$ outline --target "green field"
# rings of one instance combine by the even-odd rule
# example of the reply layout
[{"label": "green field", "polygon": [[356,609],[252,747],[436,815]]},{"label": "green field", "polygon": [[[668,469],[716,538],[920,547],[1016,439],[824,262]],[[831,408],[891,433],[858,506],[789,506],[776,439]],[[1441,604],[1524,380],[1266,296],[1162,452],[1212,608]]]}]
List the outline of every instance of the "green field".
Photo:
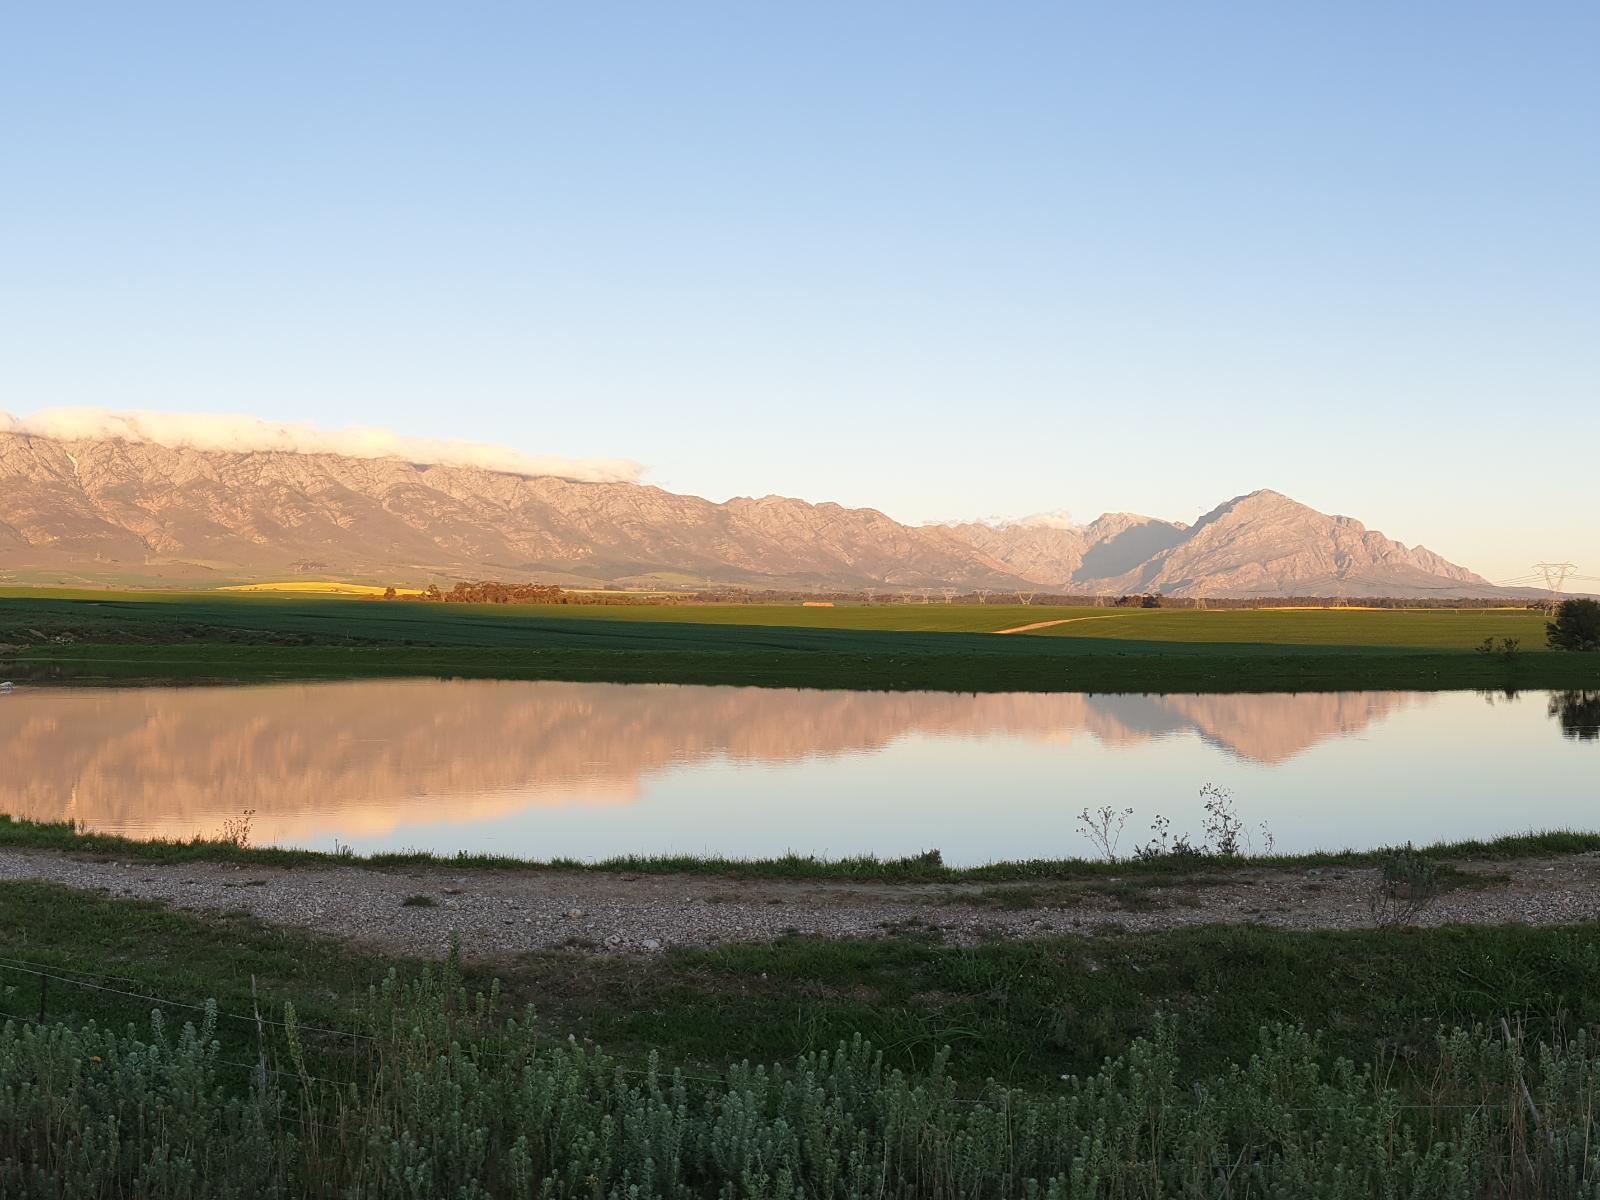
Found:
[{"label": "green field", "polygon": [[[826,608],[774,605],[473,606],[269,595],[57,593],[19,590],[0,593],[0,663],[8,676],[23,680],[229,680],[424,675],[941,690],[1301,690],[1323,688],[1600,687],[1600,658],[1545,651],[1542,616],[1522,610],[1107,610],[1010,605],[908,605]],[[1473,649],[1486,638],[1520,640],[1513,656],[1477,654]],[[1035,632],[1000,635],[1001,630],[1050,620],[1064,622]]]},{"label": "green field", "polygon": [[1299,934],[1243,927],[950,946],[927,940],[783,941],[626,959],[564,949],[476,967],[402,960],[235,916],[198,917],[47,885],[0,882],[0,1091],[0,1166],[8,1196],[334,1195],[624,1197],[651,1195],[988,1197],[1361,1196],[1590,1196],[1600,1071],[1591,1036],[1600,1025],[1600,937],[1591,926]]},{"label": "green field", "polygon": [[[1063,1072],[1085,1073],[1153,1031],[1160,1013],[1181,1017],[1185,1071],[1193,1075],[1248,1056],[1261,1022],[1286,1018],[1324,1031],[1329,1052],[1365,1060],[1400,1044],[1425,1053],[1435,1030],[1518,1014],[1537,1034],[1600,1026],[1600,932],[1593,927],[1513,928],[1490,927],[1313,933],[1215,926],[1155,934],[1107,933],[959,947],[913,936],[849,942],[790,937],[773,943],[675,949],[644,959],[554,949],[484,964],[465,946],[470,981],[482,987],[498,976],[512,1006],[537,1003],[556,1037],[589,1036],[620,1052],[658,1050],[669,1064],[721,1068],[744,1057],[763,1062],[827,1048],[860,1032],[887,1049],[894,1067],[925,1070],[942,1047],[960,1047],[952,1068],[967,1085],[992,1077],[1020,1086],[1043,1086]],[[0,883],[0,1019],[36,1017],[40,1001],[38,979],[5,970],[9,960],[116,987],[135,996],[62,986],[45,990],[47,1017],[122,1025],[148,1015],[151,996],[195,1003],[215,997],[227,1013],[251,1012],[252,996],[271,1014],[293,1000],[308,1024],[347,1027],[367,990],[393,966],[412,973],[422,964],[236,915],[191,915],[42,883]],[[245,1021],[223,1026],[229,1050],[247,1058],[257,1032]]]}]

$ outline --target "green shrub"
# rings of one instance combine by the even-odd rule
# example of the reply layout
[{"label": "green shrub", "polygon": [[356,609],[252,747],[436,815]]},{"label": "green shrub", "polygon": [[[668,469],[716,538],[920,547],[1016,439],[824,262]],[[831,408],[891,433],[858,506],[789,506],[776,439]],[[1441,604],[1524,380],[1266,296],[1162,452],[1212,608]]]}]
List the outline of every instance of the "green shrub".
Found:
[{"label": "green shrub", "polygon": [[1495,1195],[1592,1195],[1600,1179],[1600,1053],[1581,1034],[1566,1043],[1529,1046],[1511,1029],[1446,1034],[1421,1093],[1401,1094],[1388,1074],[1322,1059],[1315,1038],[1295,1026],[1264,1027],[1252,1058],[1197,1084],[1180,1079],[1170,1022],[1089,1077],[1066,1077],[1045,1094],[988,1085],[975,1095],[959,1092],[940,1061],[917,1077],[886,1069],[881,1055],[860,1039],[777,1066],[735,1065],[714,1076],[667,1072],[655,1058],[629,1064],[572,1041],[550,1042],[529,1013],[500,1018],[495,995],[467,997],[449,971],[405,984],[392,975],[372,995],[363,1029],[340,1040],[298,1026],[292,1007],[253,1065],[219,1059],[215,1008],[173,1037],[156,1014],[147,1034],[9,1022],[0,1032],[0,1194],[9,1198],[498,1197],[1038,1197],[1049,1200],[1107,1197],[1407,1196],[1419,1200]]},{"label": "green shrub", "polygon": [[1551,648],[1579,652],[1600,652],[1600,600],[1585,598],[1574,598],[1562,602],[1556,610],[1555,619],[1546,626],[1547,642]]},{"label": "green shrub", "polygon": [[1404,847],[1387,852],[1380,861],[1377,880],[1368,900],[1375,924],[1385,928],[1410,924],[1434,902],[1439,892],[1439,868],[1436,862],[1407,843]]}]

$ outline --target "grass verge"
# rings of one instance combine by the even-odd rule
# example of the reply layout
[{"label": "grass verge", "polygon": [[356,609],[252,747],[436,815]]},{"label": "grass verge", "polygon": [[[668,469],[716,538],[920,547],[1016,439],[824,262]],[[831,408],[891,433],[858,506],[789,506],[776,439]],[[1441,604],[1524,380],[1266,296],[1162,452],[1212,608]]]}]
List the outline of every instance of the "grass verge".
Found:
[{"label": "grass verge", "polygon": [[[486,988],[496,976],[509,1004],[535,1003],[552,1038],[587,1037],[628,1058],[650,1053],[697,1071],[722,1070],[729,1062],[785,1060],[865,1035],[895,1068],[925,1072],[945,1047],[956,1048],[950,1071],[969,1087],[991,1077],[1016,1086],[1043,1087],[1063,1074],[1084,1074],[1154,1031],[1163,1015],[1175,1023],[1183,1078],[1194,1078],[1249,1056],[1262,1023],[1288,1020],[1318,1031],[1330,1053],[1364,1061],[1386,1055],[1407,1071],[1425,1072],[1438,1031],[1515,1016],[1532,1035],[1555,1037],[1600,1028],[1600,928],[1583,927],[1484,927],[1312,933],[1233,925],[1146,935],[1108,934],[956,946],[910,937],[840,941],[804,938],[621,958],[560,949],[475,966],[467,946],[466,984]],[[40,883],[0,883],[0,1016],[36,1019],[42,993],[36,968],[93,986],[45,980],[43,996],[47,1018],[122,1026],[162,1007],[173,1026],[193,1018],[206,997],[217,999],[225,1058],[249,1065],[254,1059],[256,1010],[272,1018],[289,1001],[313,1030],[352,1030],[370,989],[393,968],[410,977],[423,965],[238,915],[193,915]],[[311,1041],[335,1063],[348,1048],[337,1037],[314,1034]]]},{"label": "grass verge", "polygon": [[[1600,1064],[1590,1040],[1600,1018],[1600,934],[1593,928],[1456,928],[1400,933],[1296,934],[1250,927],[955,948],[913,941],[788,941],[623,960],[547,952],[508,966],[506,989],[475,1001],[453,962],[438,973],[240,918],[195,917],[42,884],[0,884],[0,1082],[0,1189],[6,1196],[639,1195],[1165,1196],[1402,1195],[1431,1200],[1468,1195],[1584,1195],[1600,1174]],[[505,1018],[505,1002],[537,995],[550,1016]],[[606,1055],[558,1035],[571,1029],[611,1043]]]},{"label": "grass verge", "polygon": [[[1318,1031],[1331,1052],[1366,1062],[1381,1053],[1423,1070],[1437,1031],[1515,1016],[1532,1034],[1557,1038],[1600,1026],[1600,927],[1461,926],[1426,930],[1301,933],[1238,924],[1152,934],[1104,934],[954,947],[914,937],[835,942],[811,938],[622,958],[558,949],[475,966],[467,954],[466,986],[488,987],[494,975],[510,1003],[534,1002],[554,1037],[584,1036],[628,1057],[651,1053],[695,1070],[722,1069],[729,1061],[788,1059],[864,1034],[893,1067],[925,1071],[948,1045],[958,1049],[949,1070],[967,1086],[992,1077],[1017,1086],[1044,1086],[1063,1074],[1084,1074],[1153,1031],[1163,1014],[1174,1022],[1183,1077],[1193,1078],[1249,1055],[1262,1021],[1292,1021]],[[390,968],[413,975],[422,965],[239,915],[194,915],[41,883],[4,883],[0,893],[0,1015],[35,1020],[42,1001],[47,1018],[125,1026],[161,1007],[175,1027],[213,997],[222,1013],[217,1032],[230,1061],[253,1063],[257,1011],[273,1016],[289,1001],[312,1030],[353,1030],[359,1009]],[[338,1036],[313,1034],[334,1070],[343,1051]],[[91,983],[43,981],[23,967]]]}]

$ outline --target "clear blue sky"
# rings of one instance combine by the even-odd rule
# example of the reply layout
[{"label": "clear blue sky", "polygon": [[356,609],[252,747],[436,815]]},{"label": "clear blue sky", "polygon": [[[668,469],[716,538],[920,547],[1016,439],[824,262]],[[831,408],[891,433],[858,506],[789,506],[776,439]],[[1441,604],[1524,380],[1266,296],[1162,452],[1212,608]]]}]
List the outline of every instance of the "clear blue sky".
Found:
[{"label": "clear blue sky", "polygon": [[1504,578],[1558,555],[1600,576],[1600,69],[1600,6],[1593,3],[829,4],[148,3],[10,5],[0,29],[0,410],[75,405],[221,412],[507,443],[536,454],[637,458],[661,485],[716,497],[773,492],[875,506],[905,520],[1128,508],[1186,520],[1230,495],[1267,485]]}]

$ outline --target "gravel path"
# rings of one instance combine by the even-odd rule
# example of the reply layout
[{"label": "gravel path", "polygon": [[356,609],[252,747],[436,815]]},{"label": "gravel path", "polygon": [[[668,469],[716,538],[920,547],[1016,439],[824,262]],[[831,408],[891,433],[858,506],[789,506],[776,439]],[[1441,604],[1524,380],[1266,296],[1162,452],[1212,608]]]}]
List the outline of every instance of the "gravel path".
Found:
[{"label": "gravel path", "polygon": [[[425,869],[377,870],[358,866],[282,868],[202,863],[171,865],[103,860],[57,852],[0,850],[0,881],[43,880],[113,896],[149,899],[183,910],[244,911],[268,922],[299,927],[407,954],[438,956],[456,933],[469,956],[487,958],[559,946],[586,948],[598,953],[652,953],[671,946],[766,940],[792,933],[848,938],[935,929],[953,943],[1107,930],[1141,931],[1235,922],[1304,930],[1371,927],[1368,899],[1376,876],[1367,868],[1235,871],[1168,887],[1118,890],[1118,879],[1022,885],[901,885],[819,881],[741,880],[710,876]],[[1417,923],[1554,924],[1594,921],[1600,913],[1600,854],[1459,864],[1483,885],[1445,892]]]},{"label": "gravel path", "polygon": [[1068,623],[1073,623],[1081,621],[1111,619],[1125,614],[1113,613],[1094,616],[1047,620],[1032,623],[996,631],[999,634],[1018,634]]}]

